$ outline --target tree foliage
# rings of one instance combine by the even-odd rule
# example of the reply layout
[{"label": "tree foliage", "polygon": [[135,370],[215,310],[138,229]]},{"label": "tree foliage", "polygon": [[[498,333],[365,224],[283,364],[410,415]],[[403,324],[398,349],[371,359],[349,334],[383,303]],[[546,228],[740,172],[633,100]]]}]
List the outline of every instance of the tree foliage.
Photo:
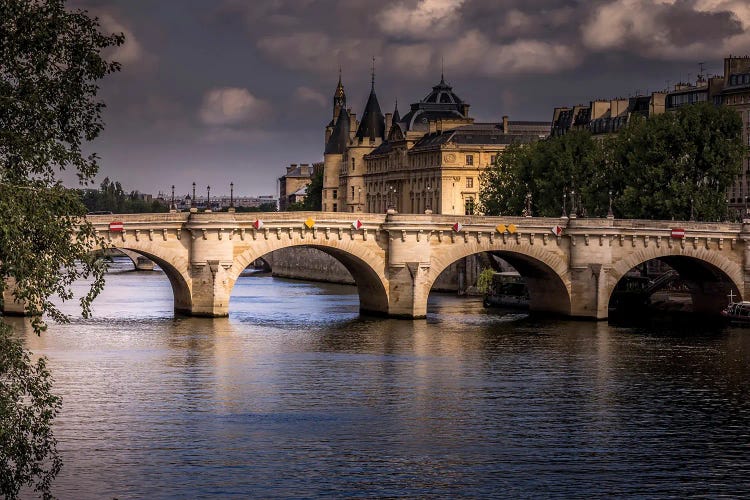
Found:
[{"label": "tree foliage", "polygon": [[[96,155],[83,155],[82,144],[94,139],[102,129],[101,113],[104,105],[97,97],[97,81],[120,67],[102,57],[101,50],[123,43],[123,36],[102,34],[97,20],[84,12],[65,9],[64,0],[0,0],[0,287],[13,280],[15,298],[24,302],[34,317],[32,324],[37,334],[43,330],[42,312],[61,322],[67,319],[50,300],[54,295],[65,301],[72,298],[71,283],[80,276],[93,276],[93,286],[81,302],[83,315],[89,314],[91,302],[103,284],[103,270],[88,257],[89,249],[99,244],[92,227],[83,220],[86,210],[77,193],[62,186],[58,176],[62,170],[74,171],[83,185],[92,180],[98,168]],[[59,460],[49,426],[59,407],[59,400],[50,394],[50,379],[43,362],[32,366],[27,353],[16,341],[9,340],[8,325],[0,324],[2,362],[0,366],[0,428],[4,432],[0,441],[1,495],[15,499],[22,487],[32,485],[44,497],[50,496],[50,482],[59,469]]]},{"label": "tree foliage", "polygon": [[703,103],[690,106],[683,106],[678,111],[636,121],[621,132],[612,150],[617,182],[615,209],[619,216],[630,218],[678,219],[687,220],[691,215],[691,207],[696,220],[723,220],[727,215],[726,191],[740,172],[746,150],[742,142],[742,124],[740,116],[731,108],[714,106]]},{"label": "tree foliage", "polygon": [[61,398],[52,394],[52,379],[43,357],[34,363],[20,341],[12,337],[8,327],[0,328],[0,424],[0,491],[6,498],[14,498],[22,487],[36,482],[34,489],[48,499],[51,483],[63,463],[57,453],[56,442],[51,429],[52,422],[61,407]]},{"label": "tree foliage", "polygon": [[483,212],[489,215],[520,215],[524,209],[526,194],[531,194],[533,215],[554,217],[561,215],[564,193],[568,212],[575,205],[578,215],[605,216],[609,209],[609,191],[611,191],[615,216],[626,218],[689,219],[692,205],[695,217],[704,220],[720,220],[726,217],[726,191],[739,173],[746,150],[742,143],[741,120],[735,111],[725,107],[716,107],[703,103],[646,119],[636,117],[615,137],[595,137],[586,131],[572,131],[567,134],[528,144],[513,144],[499,154],[496,163],[483,172],[481,179],[480,204]]},{"label": "tree foliage", "polygon": [[321,169],[312,175],[310,184],[308,184],[305,198],[303,202],[303,210],[310,211],[318,211],[322,210],[323,171],[323,170]]},{"label": "tree foliage", "polygon": [[79,193],[84,204],[89,212],[107,211],[115,213],[152,213],[167,212],[170,208],[165,204],[156,199],[150,200],[143,199],[138,191],[133,191],[126,193],[118,181],[112,182],[107,176],[102,182],[99,190],[80,190]]}]

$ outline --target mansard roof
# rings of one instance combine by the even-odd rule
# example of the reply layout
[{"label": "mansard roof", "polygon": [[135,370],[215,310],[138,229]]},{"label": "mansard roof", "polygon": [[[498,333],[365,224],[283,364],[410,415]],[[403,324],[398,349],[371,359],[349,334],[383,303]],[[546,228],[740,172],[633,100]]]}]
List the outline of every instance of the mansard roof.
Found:
[{"label": "mansard roof", "polygon": [[343,154],[346,150],[349,141],[350,119],[348,111],[343,108],[340,112],[331,135],[325,147],[324,154]]},{"label": "mansard roof", "polygon": [[431,92],[427,96],[417,103],[413,103],[409,112],[399,120],[394,119],[394,123],[399,122],[403,124],[402,129],[409,130],[427,131],[429,121],[444,120],[459,120],[468,118],[467,112],[469,105],[454,93],[451,86],[447,84],[442,76],[439,84],[433,87]]},{"label": "mansard roof", "polygon": [[370,94],[358,129],[356,135],[357,138],[362,139],[368,138],[373,140],[377,138],[385,139],[385,119],[381,111],[373,86]]},{"label": "mansard roof", "polygon": [[503,133],[503,123],[478,123],[460,127],[446,131],[427,134],[417,141],[410,151],[422,151],[446,144],[450,142],[459,145],[506,145],[519,142],[525,143],[540,139],[538,134],[525,132],[521,133]]},{"label": "mansard roof", "polygon": [[452,87],[445,82],[442,74],[440,83],[432,88],[432,91],[420,102],[427,103],[463,105],[465,103],[452,91]]}]

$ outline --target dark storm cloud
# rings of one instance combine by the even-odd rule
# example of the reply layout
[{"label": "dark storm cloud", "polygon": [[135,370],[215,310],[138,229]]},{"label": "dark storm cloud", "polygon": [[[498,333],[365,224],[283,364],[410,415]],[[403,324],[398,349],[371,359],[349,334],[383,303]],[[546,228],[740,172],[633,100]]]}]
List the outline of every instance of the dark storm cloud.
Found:
[{"label": "dark storm cloud", "polygon": [[271,193],[286,163],[322,160],[323,127],[330,119],[331,97],[341,66],[349,104],[359,115],[369,92],[372,57],[376,57],[376,87],[382,108],[389,112],[398,98],[402,112],[440,79],[441,66],[457,93],[472,104],[472,114],[479,120],[497,120],[505,113],[513,119],[550,119],[553,107],[663,87],[666,80],[678,81],[704,60],[712,72],[721,72],[721,58],[730,53],[745,53],[750,45],[750,10],[744,0],[502,0],[275,0],[175,1],[77,0],[73,5],[86,7],[99,16],[106,30],[125,32],[128,42],[112,54],[123,62],[123,72],[103,83],[103,96],[108,103],[106,131],[94,147],[102,156],[103,174],[120,179],[130,187],[153,193],[174,183],[184,193],[192,182],[222,186],[233,180],[241,193]]}]

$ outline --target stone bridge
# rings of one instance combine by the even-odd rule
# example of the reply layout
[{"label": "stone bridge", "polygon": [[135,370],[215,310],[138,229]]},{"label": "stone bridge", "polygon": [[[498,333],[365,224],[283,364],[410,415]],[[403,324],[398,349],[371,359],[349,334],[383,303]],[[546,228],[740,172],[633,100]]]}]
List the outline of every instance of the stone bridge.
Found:
[{"label": "stone bridge", "polygon": [[[313,247],[335,257],[348,269],[357,284],[361,312],[416,319],[426,315],[429,291],[440,273],[456,260],[480,252],[491,252],[512,264],[527,281],[531,300],[530,309],[589,319],[606,319],[610,297],[619,280],[633,267],[656,258],[672,266],[689,286],[695,311],[716,313],[726,304],[729,291],[743,299],[750,290],[750,220],[745,224],[575,218],[536,218],[398,214],[362,214],[305,212],[274,213],[180,213],[89,216],[89,220],[112,247],[135,252],[155,261],[168,277],[173,288],[175,311],[198,316],[226,316],[229,312],[231,291],[241,272],[254,260],[278,249],[293,246]],[[109,230],[112,221],[123,222],[122,232]],[[673,238],[673,228],[684,228],[684,238]],[[552,230],[556,227],[562,228],[559,235]]]}]

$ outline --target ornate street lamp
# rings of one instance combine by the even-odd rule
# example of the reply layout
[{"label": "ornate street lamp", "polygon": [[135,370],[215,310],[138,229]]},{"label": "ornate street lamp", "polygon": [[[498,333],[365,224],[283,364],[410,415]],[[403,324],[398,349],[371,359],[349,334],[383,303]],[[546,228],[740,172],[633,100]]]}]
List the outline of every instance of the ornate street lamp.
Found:
[{"label": "ornate street lamp", "polygon": [[611,219],[615,218],[614,217],[612,206],[612,190],[610,189],[608,193],[609,195],[609,207],[608,211],[607,218]]},{"label": "ornate street lamp", "polygon": [[208,185],[207,188],[207,199],[206,206],[205,210],[209,211],[211,210],[210,197],[210,185]]},{"label": "ornate street lamp", "polygon": [[171,201],[170,210],[176,210],[174,192],[175,194],[175,187],[173,184],[171,187]]},{"label": "ornate street lamp", "polygon": [[570,218],[576,218],[577,216],[576,195],[575,190],[571,190],[570,195],[571,193],[571,207]]},{"label": "ornate street lamp", "polygon": [[528,217],[532,217],[532,211],[531,204],[532,196],[530,192],[528,192],[526,196],[525,205],[525,216]]},{"label": "ornate street lamp", "polygon": [[196,201],[196,184],[194,181],[192,184],[192,199],[191,201],[192,205],[195,205]]},{"label": "ornate street lamp", "polygon": [[561,218],[567,218],[566,207],[566,201],[567,195],[566,188],[563,189],[562,202],[562,213]]},{"label": "ornate street lamp", "polygon": [[233,199],[233,186],[234,186],[233,182],[230,182],[230,208],[234,208]]}]

